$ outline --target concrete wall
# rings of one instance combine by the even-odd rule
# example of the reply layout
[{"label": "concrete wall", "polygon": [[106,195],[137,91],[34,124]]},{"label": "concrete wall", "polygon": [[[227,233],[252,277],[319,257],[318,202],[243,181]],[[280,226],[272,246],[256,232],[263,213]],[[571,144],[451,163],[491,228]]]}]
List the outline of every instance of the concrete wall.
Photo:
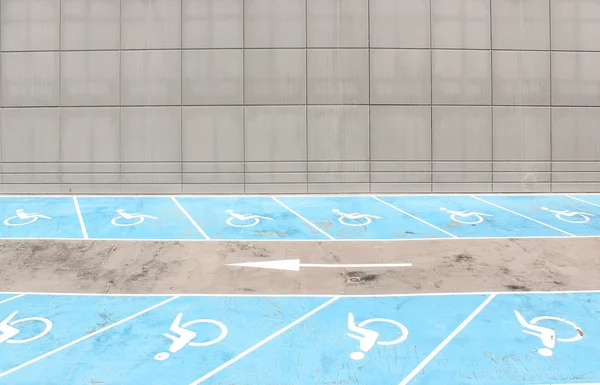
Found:
[{"label": "concrete wall", "polygon": [[600,191],[600,0],[1,0],[1,125],[1,193],[258,193]]}]

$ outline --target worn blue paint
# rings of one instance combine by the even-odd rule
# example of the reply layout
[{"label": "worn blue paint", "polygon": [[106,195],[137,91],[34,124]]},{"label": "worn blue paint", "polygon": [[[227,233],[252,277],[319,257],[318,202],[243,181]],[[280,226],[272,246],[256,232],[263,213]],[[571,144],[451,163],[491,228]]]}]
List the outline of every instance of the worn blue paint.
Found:
[{"label": "worn blue paint", "polygon": [[[183,196],[174,201],[171,197],[115,196],[78,198],[84,227],[81,226],[73,197],[0,197],[0,239],[84,239],[85,229],[90,239],[206,240],[203,231],[211,240],[396,240],[458,238],[565,237],[576,236],[600,236],[600,195],[557,195],[477,195],[482,201],[468,195],[384,196],[283,196],[274,198],[266,196],[227,197]],[[3,221],[14,216],[17,209],[23,209],[27,213],[38,213],[49,216],[51,220],[41,218],[24,226],[6,226]],[[134,226],[113,226],[110,221],[119,216],[117,209],[123,209],[127,213],[142,213],[159,219],[148,218]],[[267,217],[272,219],[260,218],[256,226],[236,227],[226,223],[231,217],[227,210],[232,210],[238,214],[251,214]],[[451,220],[449,210],[475,212],[487,214],[482,222],[475,225],[461,223]],[[568,210],[590,214],[588,223],[571,223],[561,220],[542,206],[552,210]],[[348,220],[348,226],[340,222],[340,214],[333,211],[372,215],[370,224],[361,224],[366,219]],[[251,222],[233,219],[231,223],[243,226]],[[125,224],[133,221],[120,218],[119,223]],[[467,222],[476,217],[464,218]]]},{"label": "worn blue paint", "polygon": [[[571,234],[579,236],[600,235],[600,207],[595,206],[563,196],[534,196],[521,195],[517,196],[486,196],[481,198],[501,206],[565,231]],[[544,207],[550,210],[561,211],[569,210],[573,212],[578,212],[590,214],[588,223],[573,223],[567,222],[558,218],[555,213],[543,209]],[[578,215],[573,217],[562,217],[572,221],[582,221],[586,219]]]},{"label": "worn blue paint", "polygon": [[[506,385],[537,384],[560,384],[595,383],[600,382],[600,299],[599,293],[589,294],[579,293],[577,294],[559,294],[503,295],[496,298],[476,317],[428,367],[424,375],[415,378],[414,384],[440,384],[451,375],[455,384],[501,384]],[[551,357],[544,357],[536,351],[544,346],[539,338],[524,333],[515,320],[514,310],[519,311],[527,321],[539,316],[555,316],[572,321],[582,329],[584,334],[582,339],[576,342],[568,343],[558,341]],[[556,338],[573,338],[577,333],[572,327],[554,320],[539,321],[540,326],[553,328],[556,332]]]},{"label": "worn blue paint", "polygon": [[[366,196],[348,197],[316,197],[282,197],[278,199],[328,233],[336,239],[403,239],[426,238],[450,238],[450,236],[409,216],[391,208],[371,197]],[[348,226],[339,222],[340,215],[336,214],[333,210],[339,210],[344,213],[357,213],[375,216],[368,225],[360,226]],[[360,224],[362,220],[349,220],[349,224]]]},{"label": "worn blue paint", "polygon": [[[564,234],[558,231],[522,217],[485,203],[469,196],[388,196],[379,198],[418,217],[424,218],[429,222],[459,237],[509,237],[517,232],[521,237],[542,236],[564,236]],[[480,214],[480,218],[473,216],[463,217],[455,215],[456,220],[451,219],[452,211]],[[459,222],[477,222],[482,218],[482,222],[475,224],[467,224]]]},{"label": "worn blue paint", "polygon": [[[0,238],[27,238],[31,239],[48,238],[82,238],[82,232],[72,198],[64,197],[7,197],[1,199],[0,210]],[[28,219],[22,220],[16,217],[16,210],[22,210],[26,214],[40,214],[52,219],[40,218],[29,224],[20,226],[9,226],[4,223],[6,219],[12,224],[18,225],[28,221],[33,221],[33,219]]]},{"label": "worn blue paint", "polygon": [[[22,345],[0,342],[0,382],[13,385],[36,384],[54,385],[71,384],[189,384],[211,373],[203,384],[246,384],[250,385],[311,384],[399,384],[463,323],[467,325],[421,369],[416,372],[408,384],[516,384],[571,384],[600,382],[600,292],[580,292],[576,293],[545,293],[487,294],[367,297],[303,297],[201,296],[165,297],[26,295],[0,305],[0,322],[17,309],[19,314],[15,319],[34,316],[47,318],[53,322],[53,330],[38,340]],[[198,319],[217,320],[227,326],[227,334],[223,340],[211,346],[186,346],[163,361],[155,360],[156,354],[167,351],[172,341],[165,336],[178,313],[183,315],[181,324]],[[348,336],[348,313],[354,314],[356,323],[375,318],[383,318],[399,322],[408,329],[408,338],[395,345],[376,345],[360,360],[351,359],[350,354],[359,350],[359,341]],[[539,316],[559,317],[577,323],[584,336],[577,342],[557,342],[551,357],[544,357],[536,351],[543,346],[540,338],[524,333],[514,313],[517,309],[527,321]],[[204,323],[188,327],[197,334],[193,342],[208,342],[220,334],[219,327]],[[401,336],[398,327],[383,323],[372,323],[364,327],[378,332],[381,343]],[[559,339],[574,337],[576,330],[560,322],[544,320],[537,325],[555,330]],[[19,324],[21,338],[30,337],[39,331],[35,322]],[[468,323],[469,316],[489,298],[487,306]],[[112,328],[114,323],[155,306],[149,310]],[[71,343],[98,330],[102,331],[76,343]]]},{"label": "worn blue paint", "polygon": [[[183,197],[177,199],[180,203],[211,239],[225,239],[229,240],[240,239],[327,239],[327,237],[313,228],[294,214],[269,197],[231,197],[205,198]],[[232,217],[227,211],[232,209],[235,214],[263,216],[271,219],[257,218],[258,224],[251,226],[255,219],[241,220]],[[227,224],[228,219],[232,225]],[[249,226],[247,227],[235,227],[237,226]]]},{"label": "worn blue paint", "polygon": [[[79,201],[81,212],[85,222],[89,238],[95,239],[204,239],[201,233],[197,230],[173,201],[166,197],[122,197],[92,198],[80,197]],[[117,209],[123,209],[128,214],[142,213],[158,219],[144,218],[143,222],[134,226],[113,226],[110,221],[119,216]],[[128,220],[120,218],[116,224],[128,224],[139,221],[139,219]]]}]

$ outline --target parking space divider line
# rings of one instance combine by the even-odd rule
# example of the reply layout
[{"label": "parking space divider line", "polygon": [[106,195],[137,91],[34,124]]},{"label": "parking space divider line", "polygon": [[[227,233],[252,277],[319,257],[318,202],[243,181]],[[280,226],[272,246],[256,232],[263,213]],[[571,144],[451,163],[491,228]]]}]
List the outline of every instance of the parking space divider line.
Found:
[{"label": "parking space divider line", "polygon": [[211,239],[207,234],[197,223],[185,209],[176,199],[175,197],[171,196],[171,200],[175,203],[182,212],[188,219],[197,230],[204,236],[206,240],[210,240]]},{"label": "parking space divider line", "polygon": [[319,306],[292,322],[286,326],[265,338],[246,350],[231,359],[193,382],[189,385],[198,385],[241,359],[287,331],[315,314],[331,304],[341,298],[341,296],[335,296]]},{"label": "parking space divider line", "polygon": [[12,368],[4,372],[0,373],[0,378],[4,377],[9,374],[13,373],[23,368],[41,360],[61,351],[95,336],[140,316],[180,297],[178,296],[173,296],[161,302],[136,313],[120,320],[112,324],[106,326],[86,335],[61,346],[30,360]]},{"label": "parking space divider line", "polygon": [[271,196],[272,199],[280,205],[295,215],[302,220],[321,233],[327,237],[331,240],[335,240],[336,239],[323,230],[301,215],[286,205],[275,197]]},{"label": "parking space divider line", "polygon": [[15,296],[9,298],[3,299],[5,300],[0,300],[0,305],[13,300],[17,299],[26,295],[25,293],[22,293]]},{"label": "parking space divider line", "polygon": [[382,203],[399,212],[419,221],[429,226],[450,236],[456,239],[460,238],[459,237],[430,223],[422,219],[403,210],[379,198],[375,196],[370,196],[374,199]]},{"label": "parking space divider line", "polygon": [[86,227],[83,218],[79,204],[77,197],[78,196],[73,196],[73,200],[78,217],[82,233],[84,239],[88,239],[88,235]]},{"label": "parking space divider line", "polygon": [[519,213],[501,206],[485,200],[476,196],[472,195],[469,196],[473,198],[490,205],[501,209],[511,213],[532,221],[552,229],[573,237],[575,237],[575,235],[568,232],[542,222],[535,219]]},{"label": "parking space divider line", "polygon": [[442,349],[450,343],[481,311],[497,296],[494,292],[480,304],[464,321],[433,350],[420,364],[415,367],[411,373],[402,380],[399,385],[405,385],[409,383],[420,371],[440,353]]},{"label": "parking space divider line", "polygon": [[579,198],[574,197],[570,195],[564,195],[567,197],[574,200],[580,201],[580,202],[588,204],[593,206],[600,207],[600,205],[598,204],[593,203]]}]

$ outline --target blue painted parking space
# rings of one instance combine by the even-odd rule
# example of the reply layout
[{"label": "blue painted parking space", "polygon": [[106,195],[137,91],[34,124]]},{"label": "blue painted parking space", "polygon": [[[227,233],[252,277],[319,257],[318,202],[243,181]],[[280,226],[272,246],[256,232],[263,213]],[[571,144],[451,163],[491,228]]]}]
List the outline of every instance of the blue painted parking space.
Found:
[{"label": "blue painted parking space", "polygon": [[0,207],[0,217],[3,222],[0,228],[0,238],[29,239],[54,238],[82,238],[82,232],[76,209],[72,198],[64,197],[8,197],[2,199]]},{"label": "blue painted parking space", "polygon": [[600,237],[600,194],[458,195],[384,195],[316,196],[312,195],[264,196],[113,196],[92,197],[0,196],[0,239],[89,239],[126,240],[178,240],[197,241],[220,240],[255,241],[287,241],[408,240],[480,238],[568,237],[587,236]]},{"label": "blue painted parking space", "polygon": [[596,236],[600,235],[600,207],[592,205],[564,196],[536,196],[519,195],[515,196],[490,196],[480,197],[487,201],[519,213],[576,236]]},{"label": "blue painted parking space", "polygon": [[[424,373],[415,378],[414,384],[424,384],[443,383],[449,372],[463,384],[480,384],[484,378],[486,384],[557,384],[596,383],[600,381],[600,309],[592,304],[598,304],[599,294],[579,294],[552,295],[543,294],[499,296],[482,311],[432,362]],[[515,311],[519,313],[523,321],[527,323],[524,327],[519,323]],[[460,357],[463,365],[456,365],[456,357]]]},{"label": "blue painted parking space", "polygon": [[203,235],[198,231],[172,199],[165,197],[125,197],[89,198],[83,197],[78,199],[82,215],[90,239],[158,239],[162,240],[169,239],[204,239]]},{"label": "blue painted parking space", "polygon": [[336,239],[403,239],[426,238],[450,238],[450,236],[409,216],[391,208],[369,196],[359,196],[355,197],[278,197],[279,200],[329,234]]},{"label": "blue painted parking space", "polygon": [[327,239],[327,237],[313,228],[294,214],[269,197],[183,197],[177,199],[178,201],[208,235],[212,239],[226,239],[230,240],[241,239],[291,239],[295,240],[310,239]]},{"label": "blue painted parking space", "polygon": [[461,238],[498,237],[509,237],[517,232],[521,237],[558,236],[566,235],[559,231],[485,203],[469,196],[409,196],[405,197],[397,196],[380,196],[379,198],[418,217],[427,219],[427,221]]},{"label": "blue painted parking space", "polygon": [[393,295],[372,297],[306,296],[101,296],[28,294],[0,305],[0,383],[61,385],[66,384],[237,384],[260,385],[325,383],[394,385],[421,384],[588,384],[600,382],[600,292],[542,293],[488,293],[445,295]]}]

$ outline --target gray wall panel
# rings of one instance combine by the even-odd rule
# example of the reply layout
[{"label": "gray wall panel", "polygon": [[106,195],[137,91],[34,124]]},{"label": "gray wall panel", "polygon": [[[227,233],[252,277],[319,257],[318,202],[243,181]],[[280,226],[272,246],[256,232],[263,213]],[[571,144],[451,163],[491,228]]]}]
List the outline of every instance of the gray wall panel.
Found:
[{"label": "gray wall panel", "polygon": [[328,49],[308,50],[307,66],[308,104],[369,104],[369,50]]},{"label": "gray wall panel", "polygon": [[0,12],[0,38],[2,51],[24,51],[57,50],[60,48],[60,0],[1,0],[2,8]]},{"label": "gray wall panel", "polygon": [[181,105],[181,51],[122,51],[121,56],[121,75],[120,92],[122,105]]},{"label": "gray wall panel", "polygon": [[182,40],[183,48],[243,48],[243,34],[244,0],[182,0]]},{"label": "gray wall panel", "polygon": [[370,12],[370,44],[371,48],[430,48],[430,0],[369,0]]},{"label": "gray wall panel", "polygon": [[549,10],[550,0],[491,0],[492,28],[492,47],[495,49],[511,49],[548,50],[550,47],[550,15]]},{"label": "gray wall panel", "polygon": [[490,0],[431,0],[431,22],[432,48],[490,49]]},{"label": "gray wall panel", "polygon": [[120,56],[118,51],[89,52],[62,52],[60,57],[61,63],[61,74],[60,82],[61,106],[118,106],[120,102],[119,88]]},{"label": "gray wall panel", "polygon": [[308,147],[308,161],[357,161],[369,159],[369,111],[367,106],[309,106],[307,113]]},{"label": "gray wall panel", "polygon": [[429,50],[411,50],[380,49],[371,51],[370,56],[370,86],[371,104],[431,104],[431,59]]},{"label": "gray wall panel", "polygon": [[432,51],[432,100],[434,104],[481,105],[489,105],[491,101],[491,56],[489,51],[442,50]]},{"label": "gray wall panel", "polygon": [[368,4],[368,0],[307,0],[307,44],[309,48],[324,47],[328,48],[337,47],[345,48],[356,47],[368,47],[369,31]]},{"label": "gray wall panel", "polygon": [[183,63],[182,86],[183,98],[181,102],[185,105],[243,105],[243,50],[189,50],[183,51],[182,56]]},{"label": "gray wall panel", "polygon": [[552,63],[552,103],[555,105],[568,106],[600,106],[600,52],[553,52],[551,57]]},{"label": "gray wall panel", "polygon": [[2,74],[2,104],[6,107],[45,106],[59,106],[59,52],[24,52],[22,53],[3,53],[1,62]]},{"label": "gray wall panel", "polygon": [[126,0],[121,2],[121,49],[145,49],[160,48],[164,49],[175,48],[181,48],[181,0]]},{"label": "gray wall panel", "polygon": [[97,50],[106,49],[115,50],[120,48],[120,34],[121,0],[61,0],[61,48],[64,50]]},{"label": "gray wall panel", "polygon": [[516,51],[494,51],[492,55],[493,65],[493,101],[495,105],[550,105],[550,52]]},{"label": "gray wall panel", "polygon": [[304,104],[306,99],[306,51],[299,49],[258,49],[246,51],[244,55],[244,88],[246,104]]},{"label": "gray wall panel", "polygon": [[306,47],[306,0],[289,0],[285,1],[275,0],[245,0],[244,29],[244,48],[302,48]]},{"label": "gray wall panel", "polygon": [[551,0],[552,49],[559,50],[600,51],[600,39],[597,38],[600,31],[598,24],[600,17],[600,3],[596,0]]}]

